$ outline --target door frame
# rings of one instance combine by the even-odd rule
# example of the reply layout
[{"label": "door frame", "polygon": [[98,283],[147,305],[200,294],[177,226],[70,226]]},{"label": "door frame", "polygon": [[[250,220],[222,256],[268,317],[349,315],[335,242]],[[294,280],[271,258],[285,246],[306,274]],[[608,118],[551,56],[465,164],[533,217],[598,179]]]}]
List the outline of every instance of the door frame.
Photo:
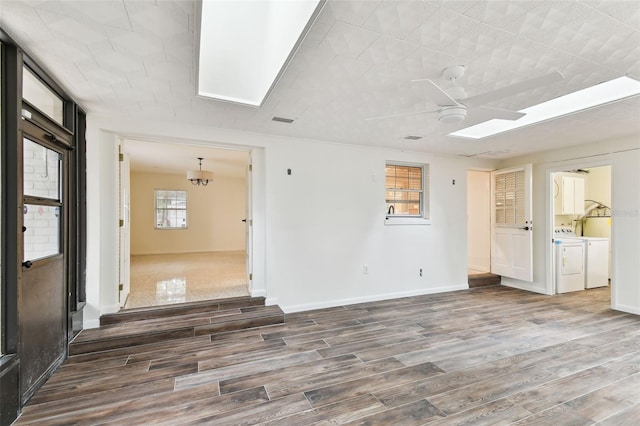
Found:
[{"label": "door frame", "polygon": [[[611,167],[611,181],[610,188],[612,200],[611,203],[615,207],[614,193],[613,188],[615,184],[614,179],[614,162],[610,159],[589,160],[581,159],[564,161],[562,166],[555,165],[545,169],[546,190],[545,199],[545,210],[546,216],[545,233],[547,241],[545,248],[546,295],[555,295],[557,289],[555,277],[555,253],[553,241],[554,235],[555,210],[554,205],[554,174],[564,172],[568,169],[591,168],[607,166]],[[615,268],[612,267],[611,272],[610,293],[611,291],[611,308],[614,309],[614,304],[616,292],[615,279]],[[611,260],[612,265],[615,264],[615,251],[612,249]]]},{"label": "door frame", "polygon": [[[188,140],[168,140],[164,138],[156,138],[152,136],[145,137],[138,135],[129,137],[123,134],[117,134],[115,138],[119,156],[115,159],[118,178],[118,193],[119,203],[122,202],[120,195],[123,191],[120,175],[121,165],[120,155],[127,157],[126,146],[123,142],[127,139],[154,141],[176,145],[184,145],[199,146],[206,149],[223,149],[247,152],[245,199],[246,199],[246,232],[245,251],[248,255],[246,256],[247,290],[251,297],[266,296],[266,291],[256,290],[254,285],[255,277],[251,280],[249,274],[254,275],[254,221],[256,202],[253,189],[257,181],[254,163],[254,155],[258,147],[246,146],[238,146],[219,144],[208,144],[194,143]],[[127,248],[122,247],[120,232],[122,228],[118,225],[118,277],[121,277],[120,271],[124,270],[129,275],[131,268],[131,238],[126,238]],[[130,167],[126,167],[129,174],[126,191],[130,196],[131,190]],[[118,218],[127,222],[129,235],[131,233],[130,222],[130,212],[128,212],[129,218]],[[129,255],[124,258],[125,265],[121,264],[122,260],[121,251],[126,251]],[[130,285],[130,274],[126,286],[126,294],[129,295]],[[119,301],[120,309],[124,308],[124,301]],[[118,284],[116,284],[116,293],[120,295]],[[262,158],[260,154],[257,163],[260,164]],[[259,286],[264,281],[259,279]],[[117,213],[120,217],[120,207]],[[131,200],[128,207],[130,211]]]},{"label": "door frame", "polygon": [[[15,419],[24,402],[20,390],[20,364],[21,360],[18,303],[19,284],[22,274],[22,253],[21,244],[23,216],[22,161],[22,128],[34,125],[48,134],[52,134],[67,147],[66,160],[68,193],[62,204],[67,209],[64,230],[66,240],[65,259],[62,266],[65,276],[64,291],[66,342],[82,329],[86,292],[86,198],[85,147],[86,114],[82,109],[51,76],[23,51],[19,45],[6,33],[0,29],[2,90],[0,94],[2,104],[0,134],[2,154],[0,172],[2,176],[1,206],[2,220],[2,262],[0,262],[2,279],[2,321],[0,325],[0,338],[3,342],[0,357],[0,393],[2,397],[2,409],[0,413],[0,423],[9,424]],[[39,80],[64,102],[62,122],[54,121],[36,107],[23,99],[22,84],[24,67],[28,67]]]},{"label": "door frame", "polygon": [[247,290],[250,295],[252,294],[253,285],[252,281],[253,275],[253,195],[252,191],[253,185],[253,175],[252,152],[250,149],[248,152],[248,164],[246,165],[245,198],[245,240],[245,251],[246,255],[245,258],[246,266],[245,264],[247,284]]},{"label": "door frame", "polygon": [[119,260],[118,265],[118,303],[121,309],[124,308],[127,299],[130,292],[130,235],[131,231],[130,226],[130,192],[131,188],[130,181],[130,163],[128,153],[122,152],[123,144],[121,139],[118,146],[118,213],[119,217],[118,240],[118,256]]},{"label": "door frame", "polygon": [[[63,317],[61,333],[62,345],[62,351],[27,389],[20,388],[22,404],[26,403],[64,360],[68,353],[70,304],[69,295],[69,279],[75,256],[70,251],[76,247],[71,245],[72,222],[70,216],[70,195],[73,191],[74,180],[70,168],[71,153],[74,141],[72,135],[53,123],[34,109],[24,102],[23,107],[30,112],[33,119],[24,118],[18,133],[17,145],[19,158],[18,165],[18,178],[16,182],[19,198],[20,213],[24,207],[25,197],[23,190],[23,147],[24,139],[28,139],[46,148],[57,152],[63,157],[60,181],[61,219],[59,233],[59,254],[34,261],[34,268],[59,260],[62,268],[61,283],[62,313]],[[24,257],[24,244],[22,232],[24,224],[24,215],[19,213],[17,222],[18,284],[18,309],[20,306],[25,269],[23,265]],[[20,321],[20,316],[18,312],[18,351],[21,355],[21,366],[25,362],[25,356],[22,336],[24,324]],[[21,368],[21,383],[25,379]],[[36,199],[41,197],[27,197]]]}]

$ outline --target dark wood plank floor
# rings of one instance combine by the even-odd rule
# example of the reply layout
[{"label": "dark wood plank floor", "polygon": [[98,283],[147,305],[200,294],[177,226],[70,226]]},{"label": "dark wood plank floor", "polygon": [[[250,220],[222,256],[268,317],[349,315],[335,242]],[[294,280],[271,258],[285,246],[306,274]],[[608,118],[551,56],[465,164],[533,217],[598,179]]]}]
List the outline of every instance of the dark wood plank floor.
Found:
[{"label": "dark wood plank floor", "polygon": [[153,344],[71,357],[31,400],[16,424],[79,424],[158,425],[209,424],[220,425],[265,424],[294,425],[312,424],[431,425],[483,424],[608,425],[640,424],[640,317],[609,310],[609,288],[603,288],[550,297],[498,286],[349,306],[287,315],[285,324]]}]

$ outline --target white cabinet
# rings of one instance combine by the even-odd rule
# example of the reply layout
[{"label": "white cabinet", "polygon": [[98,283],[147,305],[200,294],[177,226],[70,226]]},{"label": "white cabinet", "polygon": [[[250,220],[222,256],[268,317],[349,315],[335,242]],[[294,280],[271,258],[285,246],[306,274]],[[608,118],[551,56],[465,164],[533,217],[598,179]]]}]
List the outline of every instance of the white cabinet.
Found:
[{"label": "white cabinet", "polygon": [[557,190],[557,194],[555,198],[555,215],[579,215],[584,213],[585,195],[585,179],[581,177],[567,176],[562,175],[554,178]]}]

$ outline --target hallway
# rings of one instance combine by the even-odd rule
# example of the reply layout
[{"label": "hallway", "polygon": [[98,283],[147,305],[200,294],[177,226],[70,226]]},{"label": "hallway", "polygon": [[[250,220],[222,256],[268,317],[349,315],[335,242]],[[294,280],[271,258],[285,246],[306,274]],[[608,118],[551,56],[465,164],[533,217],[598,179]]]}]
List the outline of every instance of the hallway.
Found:
[{"label": "hallway", "polygon": [[125,309],[149,306],[154,306],[248,295],[246,268],[246,255],[244,251],[216,252],[131,256],[131,289],[125,305]]}]

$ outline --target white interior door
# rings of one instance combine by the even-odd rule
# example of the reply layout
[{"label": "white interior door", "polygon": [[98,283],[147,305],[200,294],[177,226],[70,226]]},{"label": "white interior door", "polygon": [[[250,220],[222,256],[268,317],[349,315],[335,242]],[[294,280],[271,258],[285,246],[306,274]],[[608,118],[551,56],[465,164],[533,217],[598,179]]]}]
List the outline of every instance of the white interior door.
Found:
[{"label": "white interior door", "polygon": [[245,219],[246,241],[246,262],[247,284],[247,289],[250,295],[252,291],[252,247],[253,243],[252,238],[252,230],[253,226],[252,213],[252,172],[251,153],[249,153],[249,162],[246,174],[246,212]]},{"label": "white interior door", "polygon": [[492,244],[491,269],[492,273],[507,277],[530,282],[533,280],[532,271],[532,188],[531,164],[524,166],[493,171],[491,175],[491,195],[492,205],[491,224]]},{"label": "white interior door", "polygon": [[124,307],[127,298],[130,291],[130,159],[128,153],[120,154],[119,181],[119,215],[120,219],[119,238],[119,303],[121,307]]}]

